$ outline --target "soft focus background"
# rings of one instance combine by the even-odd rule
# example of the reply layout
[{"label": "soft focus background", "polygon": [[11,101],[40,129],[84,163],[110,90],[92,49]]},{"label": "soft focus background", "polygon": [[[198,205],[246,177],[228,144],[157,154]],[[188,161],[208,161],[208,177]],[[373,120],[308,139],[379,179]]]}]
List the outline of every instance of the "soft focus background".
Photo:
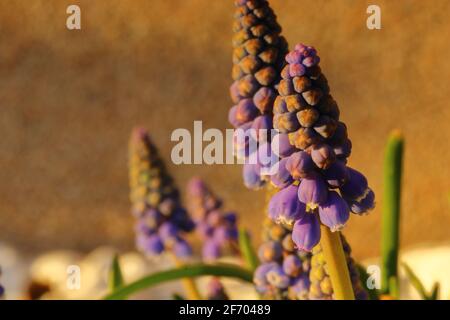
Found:
[{"label": "soft focus background", "polygon": [[[257,238],[263,214],[263,193],[244,190],[239,166],[176,166],[170,163],[170,134],[176,128],[192,128],[193,120],[203,120],[205,128],[228,128],[227,113],[231,103],[227,92],[230,84],[232,0],[178,0],[97,0],[93,1],[57,0],[1,0],[0,6],[0,241],[15,245],[22,253],[61,248],[88,251],[100,245],[111,245],[124,250],[133,248],[133,220],[129,213],[127,169],[127,141],[131,128],[137,124],[146,125],[182,189],[193,174],[203,176],[225,200],[227,208],[239,210],[242,221]],[[402,246],[406,248],[421,244],[446,242],[450,240],[450,169],[449,165],[450,117],[448,81],[450,77],[448,54],[450,50],[450,2],[446,0],[422,1],[418,0],[376,1],[382,10],[382,30],[369,31],[366,27],[366,7],[375,1],[337,0],[272,0],[272,5],[291,47],[298,41],[316,46],[322,59],[321,65],[341,110],[341,119],[347,123],[354,146],[350,164],[365,173],[377,195],[378,208],[368,217],[353,217],[346,231],[357,258],[365,258],[379,254],[380,218],[382,203],[382,166],[384,147],[388,133],[394,128],[402,129],[406,138],[402,233]],[[68,4],[79,4],[82,11],[82,31],[70,31],[65,28]]]}]

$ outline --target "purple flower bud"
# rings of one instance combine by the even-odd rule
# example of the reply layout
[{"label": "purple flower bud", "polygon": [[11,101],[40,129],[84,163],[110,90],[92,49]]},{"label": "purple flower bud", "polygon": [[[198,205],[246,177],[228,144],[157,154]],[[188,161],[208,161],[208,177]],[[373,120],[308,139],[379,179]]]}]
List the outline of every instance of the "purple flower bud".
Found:
[{"label": "purple flower bud", "polygon": [[249,156],[251,153],[257,150],[250,150],[251,146],[250,139],[256,139],[250,130],[253,123],[251,122],[247,122],[236,129],[233,134],[233,143],[234,151],[238,159],[243,159]]},{"label": "purple flower bud", "polygon": [[268,210],[270,218],[276,222],[281,221],[287,224],[291,224],[305,215],[305,205],[299,201],[298,196],[297,198],[298,186],[291,185],[279,191],[279,192],[274,195],[270,201]]},{"label": "purple flower bud", "polygon": [[198,197],[200,197],[204,195],[207,191],[206,185],[205,184],[201,178],[197,177],[194,177],[189,180],[187,188],[191,196]]},{"label": "purple flower bud", "polygon": [[236,128],[243,124],[242,122],[237,119],[237,105],[236,105],[231,108],[230,109],[228,115],[228,120],[231,125],[235,128]]},{"label": "purple flower bud", "polygon": [[309,300],[309,294],[310,282],[308,274],[303,274],[299,276],[299,277],[295,279],[293,284],[289,287],[289,295],[290,299],[297,300]]},{"label": "purple flower bud", "polygon": [[189,232],[193,230],[195,228],[195,224],[186,213],[185,209],[179,208],[172,213],[171,219],[174,224],[178,226],[179,229],[185,232]]},{"label": "purple flower bud", "polygon": [[204,260],[208,261],[215,260],[219,258],[221,254],[221,250],[220,246],[218,242],[211,240],[209,240],[204,243],[202,250],[202,256]]},{"label": "purple flower bud", "polygon": [[328,190],[327,185],[324,180],[323,177],[318,174],[312,176],[301,180],[298,190],[298,198],[302,203],[306,204],[307,210],[313,210],[323,203],[327,200]]},{"label": "purple flower bud", "polygon": [[236,121],[240,123],[245,123],[252,120],[256,117],[259,112],[258,110],[253,103],[254,102],[250,99],[243,99],[238,103],[235,118],[236,116]]},{"label": "purple flower bud", "polygon": [[351,153],[352,148],[352,144],[350,140],[348,139],[347,139],[341,143],[334,146],[333,149],[336,155],[339,159],[344,159],[349,157]]},{"label": "purple flower bud", "polygon": [[166,217],[170,216],[175,209],[176,209],[177,203],[174,198],[170,197],[165,199],[157,206],[157,207],[159,211],[162,215]]},{"label": "purple flower bud", "polygon": [[317,216],[314,214],[307,214],[301,219],[296,221],[293,228],[292,235],[292,239],[296,246],[298,250],[310,251],[319,243],[321,235],[320,229],[320,225]]},{"label": "purple flower bud", "polygon": [[135,232],[139,234],[140,233],[147,235],[148,235],[152,234],[156,232],[157,228],[153,227],[149,227],[144,221],[140,220],[138,220],[135,225]]},{"label": "purple flower bud", "polygon": [[272,109],[274,100],[275,100],[276,94],[273,89],[272,89],[268,87],[261,87],[255,94],[253,98],[253,101],[255,105],[260,111],[263,114],[269,113]]},{"label": "purple flower bud", "polygon": [[375,207],[375,194],[369,187],[366,191],[365,195],[355,200],[352,200],[348,201],[350,208],[353,213],[361,215],[366,213]]},{"label": "purple flower bud", "polygon": [[368,184],[367,180],[363,174],[347,166],[347,170],[349,174],[349,178],[347,182],[340,188],[342,194],[345,199],[354,200],[360,198],[366,194],[368,188]]},{"label": "purple flower bud", "polygon": [[307,57],[302,61],[303,65],[307,67],[311,67],[316,65],[320,62],[320,58],[317,56],[311,56]]},{"label": "purple flower bud", "polygon": [[160,226],[159,231],[158,233],[162,240],[164,241],[178,237],[177,236],[179,231],[177,227],[173,223],[169,222],[165,222]]},{"label": "purple flower bud", "polygon": [[239,91],[239,83],[240,82],[236,81],[230,86],[230,94],[231,98],[234,103],[238,103],[243,97],[241,95]]},{"label": "purple flower bud", "polygon": [[209,212],[206,218],[207,223],[213,227],[216,227],[220,225],[222,221],[222,215],[220,210],[216,210]]},{"label": "purple flower bud", "polygon": [[334,191],[330,191],[326,202],[319,206],[319,214],[321,222],[325,225],[329,227],[332,232],[338,231],[342,229],[349,218],[349,209],[347,204],[341,197],[338,193]]},{"label": "purple flower bud", "polygon": [[323,144],[319,146],[312,149],[311,153],[311,157],[315,164],[321,169],[327,169],[336,159],[334,152],[331,147],[327,144]]},{"label": "purple flower bud", "polygon": [[201,239],[204,240],[210,238],[213,234],[214,229],[210,224],[205,221],[201,221],[199,222],[198,222],[196,227],[199,233]]},{"label": "purple flower bud", "polygon": [[305,178],[311,175],[315,167],[311,157],[307,152],[301,151],[293,154],[289,157],[286,163],[286,168],[290,173],[294,180],[300,180],[301,178]]},{"label": "purple flower bud", "polygon": [[180,258],[186,258],[192,255],[192,249],[188,243],[185,241],[180,239],[174,244],[173,249],[173,251],[176,256]]},{"label": "purple flower bud", "polygon": [[305,44],[299,43],[295,45],[294,50],[299,52],[302,53],[308,48],[304,45]]},{"label": "purple flower bud", "polygon": [[260,165],[256,164],[247,164],[247,163],[243,165],[243,174],[244,184],[247,188],[251,189],[256,190],[260,188],[264,185],[264,180],[261,179],[260,172],[261,168]]},{"label": "purple flower bud", "polygon": [[349,177],[349,175],[346,167],[345,164],[340,161],[336,161],[330,165],[330,167],[322,172],[324,177],[331,188],[338,188],[345,184]]},{"label": "purple flower bud", "polygon": [[293,153],[296,149],[293,145],[290,144],[288,134],[283,133],[279,133],[274,136],[272,140],[271,146],[274,153],[276,155],[282,158],[287,157]]},{"label": "purple flower bud", "polygon": [[220,244],[223,243],[225,243],[231,239],[232,236],[230,228],[229,230],[226,226],[220,226],[215,229],[213,237],[214,237],[214,241],[215,241]]},{"label": "purple flower bud", "polygon": [[278,265],[269,270],[267,273],[267,281],[272,285],[280,289],[284,289],[288,287],[290,283],[290,279],[283,271],[282,267]]},{"label": "purple flower bud", "polygon": [[286,56],[286,62],[289,62],[287,63],[292,64],[301,63],[303,58],[302,53],[298,51],[290,51]]},{"label": "purple flower bud", "polygon": [[163,218],[163,217],[160,212],[155,209],[154,210],[153,208],[145,210],[141,219],[145,225],[152,229],[157,228],[161,222]]},{"label": "purple flower bud", "polygon": [[295,64],[290,64],[289,69],[289,73],[291,77],[299,77],[304,75],[305,73],[305,68],[302,64],[298,63],[293,63]]},{"label": "purple flower bud", "polygon": [[146,235],[138,235],[136,244],[139,249],[148,254],[155,255],[161,254],[164,249],[164,246],[162,241],[160,237],[156,235],[144,236]]},{"label": "purple flower bud", "polygon": [[290,113],[275,114],[273,121],[274,128],[279,130],[282,133],[287,133],[296,131],[300,126],[296,114],[296,112],[288,112]]},{"label": "purple flower bud", "polygon": [[234,212],[226,212],[223,217],[224,221],[226,221],[229,225],[230,226],[235,226],[237,222],[237,214]]},{"label": "purple flower bud", "polygon": [[257,268],[254,273],[253,281],[257,287],[262,287],[268,284],[267,277],[267,273],[278,265],[277,264],[276,262],[271,262],[269,263],[264,263],[257,267]]},{"label": "purple flower bud", "polygon": [[303,51],[302,53],[304,57],[313,57],[317,55],[317,52],[315,48],[311,46],[305,46]]},{"label": "purple flower bud", "polygon": [[278,165],[278,169],[276,173],[270,176],[271,180],[271,181],[274,186],[280,189],[282,189],[292,184],[293,180],[290,173],[286,168],[286,163],[288,160],[288,158],[283,158],[285,159],[281,159]]},{"label": "purple flower bud", "polygon": [[296,277],[301,273],[302,269],[302,262],[300,258],[296,255],[292,254],[284,258],[283,263],[283,271],[288,275],[292,277]]},{"label": "purple flower bud", "polygon": [[[262,143],[258,148],[258,157],[257,159],[258,163],[261,167],[262,168],[267,169],[271,167],[273,165],[278,163],[278,158],[272,151],[272,149],[270,143]],[[265,171],[263,169],[260,173],[260,175],[269,174]]]},{"label": "purple flower bud", "polygon": [[254,119],[251,128],[252,130],[253,128],[256,135],[256,140],[260,142],[266,142],[270,141],[270,131],[273,127],[272,120],[272,116],[266,115],[261,115]]},{"label": "purple flower bud", "polygon": [[280,74],[282,79],[288,79],[290,78],[289,71],[289,64],[288,64],[282,69]]},{"label": "purple flower bud", "polygon": [[269,241],[264,243],[259,247],[258,252],[258,256],[260,260],[260,261],[265,262],[276,261],[280,259],[281,259],[283,251],[280,243],[275,241]]}]

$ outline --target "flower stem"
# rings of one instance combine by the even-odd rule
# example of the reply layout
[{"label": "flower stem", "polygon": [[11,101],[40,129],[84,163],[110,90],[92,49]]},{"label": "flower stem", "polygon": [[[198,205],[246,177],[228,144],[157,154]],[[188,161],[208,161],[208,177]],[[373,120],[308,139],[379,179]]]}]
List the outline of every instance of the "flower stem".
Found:
[{"label": "flower stem", "polygon": [[[182,278],[181,280],[185,291],[187,296],[189,300],[202,300],[202,298],[200,294],[196,284],[193,278]],[[176,267],[182,267],[185,265],[184,264],[181,260],[177,258],[175,254],[171,253],[170,255],[172,258]]]},{"label": "flower stem", "polygon": [[341,241],[340,232],[331,232],[329,228],[321,224],[321,237],[320,244],[322,247],[324,256],[327,266],[336,300],[355,300],[353,289],[346,260]]}]

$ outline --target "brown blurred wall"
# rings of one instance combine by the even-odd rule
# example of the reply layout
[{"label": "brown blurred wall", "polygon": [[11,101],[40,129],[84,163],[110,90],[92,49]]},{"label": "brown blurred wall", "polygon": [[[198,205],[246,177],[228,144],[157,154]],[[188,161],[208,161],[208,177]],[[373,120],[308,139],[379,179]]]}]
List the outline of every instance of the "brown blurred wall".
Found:
[{"label": "brown blurred wall", "polygon": [[[231,103],[227,93],[230,84],[232,0],[178,0],[111,0],[79,1],[1,0],[0,8],[0,240],[12,243],[24,250],[40,250],[52,248],[71,248],[87,250],[101,244],[110,244],[129,249],[133,246],[132,219],[129,214],[127,171],[127,142],[130,129],[137,124],[148,126],[164,158],[169,160],[171,147],[170,134],[174,128],[191,128],[194,120],[204,120],[204,127],[228,128],[227,113]],[[300,42],[316,45],[333,94],[340,106],[342,119],[347,123],[354,146],[350,164],[366,173],[377,195],[377,209],[366,217],[353,217],[346,231],[358,258],[378,254],[382,195],[382,160],[386,137],[393,128],[402,129],[406,140],[402,235],[402,244],[406,247],[416,244],[449,240],[450,211],[449,126],[450,116],[448,83],[450,74],[449,52],[450,48],[450,0],[423,1],[417,0],[380,1],[332,0],[271,0],[290,45]],[[242,215],[242,222],[256,234],[263,214],[263,193],[245,190],[242,184],[239,166],[176,166],[168,164],[181,188],[193,174],[205,177],[225,200],[228,208],[238,210]],[[82,31],[68,31],[65,26],[66,9],[69,4],[80,4],[82,12]],[[371,31],[366,28],[366,9],[369,4],[379,4],[382,10],[382,30]]]}]

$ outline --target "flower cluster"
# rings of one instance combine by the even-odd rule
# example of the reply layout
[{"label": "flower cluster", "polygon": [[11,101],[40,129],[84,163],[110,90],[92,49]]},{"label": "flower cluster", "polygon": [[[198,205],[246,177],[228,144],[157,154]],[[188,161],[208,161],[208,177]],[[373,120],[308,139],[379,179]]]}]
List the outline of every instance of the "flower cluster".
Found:
[{"label": "flower cluster", "polygon": [[258,255],[261,263],[254,273],[254,283],[258,292],[266,299],[287,300],[308,300],[310,283],[309,277],[311,254],[300,250],[296,250],[294,243],[292,242],[291,231],[281,224],[276,224],[268,218],[264,225],[264,238],[265,240],[259,248]]},{"label": "flower cluster", "polygon": [[238,235],[237,224],[237,217],[235,213],[231,212],[224,212],[222,209],[222,203],[210,190],[201,178],[192,178],[188,184],[187,198],[189,211],[195,222],[196,229],[203,243],[202,256],[204,260],[209,261],[217,259],[225,252],[236,252],[238,247],[237,240]]},{"label": "flower cluster", "polygon": [[269,207],[270,217],[275,221],[282,221],[293,226],[293,240],[299,249],[310,251],[320,241],[320,222],[334,231],[341,230],[349,218],[349,211],[361,215],[374,207],[374,193],[368,186],[366,178],[359,172],[347,166],[347,160],[351,151],[351,143],[347,135],[346,125],[339,120],[339,108],[329,92],[328,83],[319,66],[319,58],[314,48],[299,43],[295,49],[286,55],[287,65],[283,68],[278,89],[279,94],[274,103],[274,111],[273,125],[278,131],[272,142],[272,149],[280,158],[277,173],[271,176],[271,183],[281,189],[271,200]]},{"label": "flower cluster", "polygon": [[[310,281],[311,283],[309,293],[309,300],[330,300],[334,299],[333,290],[330,278],[327,272],[327,268],[321,246],[319,245],[313,249],[311,262]],[[341,239],[347,264],[349,271],[353,289],[355,295],[355,299],[360,300],[368,300],[369,298],[367,291],[362,287],[359,272],[353,259],[351,256],[351,248],[344,236],[341,235]]]},{"label": "flower cluster", "polygon": [[167,172],[162,161],[146,130],[139,127],[132,132],[129,147],[130,199],[132,203],[132,213],[137,218],[136,233],[136,244],[139,250],[150,256],[159,254],[168,249],[180,258],[191,256],[191,246],[183,239],[182,234],[193,230],[194,224],[187,214],[185,209],[180,205],[179,193],[172,179]]},{"label": "flower cluster", "polygon": [[257,133],[241,140],[236,139],[235,144],[238,157],[245,159],[243,176],[245,185],[250,188],[256,189],[262,186],[268,178],[261,175],[261,166],[256,156],[254,161],[249,160],[250,156],[257,154],[256,150],[249,150],[249,140],[253,139],[257,146],[261,145],[262,150],[267,149],[270,142],[270,136],[258,133],[272,129],[273,103],[276,97],[276,86],[280,79],[280,73],[285,63],[283,58],[287,52],[287,42],[280,34],[281,28],[277,22],[275,15],[266,0],[236,0],[235,22],[233,28],[234,33],[233,40],[233,62],[232,77],[234,81],[230,89],[230,94],[234,105],[229,112],[229,121],[236,128],[248,133],[250,129],[254,129]]}]

